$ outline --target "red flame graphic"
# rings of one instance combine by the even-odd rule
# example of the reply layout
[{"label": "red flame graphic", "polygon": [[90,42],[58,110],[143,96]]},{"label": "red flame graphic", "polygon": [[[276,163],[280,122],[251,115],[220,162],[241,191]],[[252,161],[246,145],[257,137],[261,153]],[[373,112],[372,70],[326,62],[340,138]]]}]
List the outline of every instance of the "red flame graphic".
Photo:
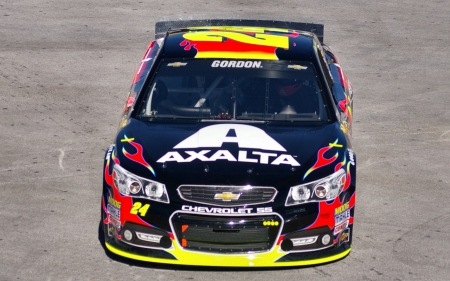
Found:
[{"label": "red flame graphic", "polygon": [[147,163],[143,157],[143,147],[139,144],[133,141],[127,141],[136,149],[137,153],[133,154],[128,153],[123,146],[122,151],[125,157],[144,166],[150,170],[154,176],[156,176],[154,171],[152,167]]}]

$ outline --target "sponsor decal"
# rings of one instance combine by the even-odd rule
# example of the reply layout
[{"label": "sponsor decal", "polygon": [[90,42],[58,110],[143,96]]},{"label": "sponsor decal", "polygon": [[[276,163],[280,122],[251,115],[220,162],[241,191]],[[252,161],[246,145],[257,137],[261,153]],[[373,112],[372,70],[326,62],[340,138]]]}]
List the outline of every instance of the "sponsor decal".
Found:
[{"label": "sponsor decal", "polygon": [[121,202],[120,202],[116,200],[111,197],[109,197],[108,200],[107,208],[108,214],[108,218],[109,224],[111,224],[117,227],[120,227],[120,216]]},{"label": "sponsor decal", "polygon": [[349,220],[346,220],[346,221],[340,224],[335,226],[334,231],[334,235],[336,235],[340,233],[346,229],[347,229],[349,224]]},{"label": "sponsor decal", "polygon": [[108,204],[113,206],[118,209],[121,209],[121,202],[120,202],[116,200],[111,197],[109,197],[108,200]]},{"label": "sponsor decal", "polygon": [[350,162],[353,166],[355,165],[354,154],[353,150],[352,149],[348,149],[349,154]]},{"label": "sponsor decal", "polygon": [[[252,126],[239,124],[220,124],[213,125],[203,128],[178,144],[173,147],[178,151],[170,151],[157,160],[158,163],[171,162],[188,163],[195,160],[199,160],[204,162],[222,160],[233,162],[243,162],[264,164],[300,166],[294,156],[279,152],[286,152],[286,149],[277,142],[261,129]],[[240,149],[238,155],[233,155],[229,150],[219,150],[213,151],[212,149],[197,151],[183,149],[208,148],[221,148],[224,143],[236,143]],[[274,152],[263,152],[254,150],[266,150]],[[252,149],[251,151],[241,149]]]},{"label": "sponsor decal", "polygon": [[335,209],[335,225],[339,225],[349,220],[350,218],[350,213],[349,204],[348,202]]},{"label": "sponsor decal", "polygon": [[114,224],[110,223],[108,225],[108,236],[113,236],[115,232],[114,226],[115,226]]},{"label": "sponsor decal", "polygon": [[120,220],[120,210],[109,204],[108,204],[107,208],[108,212],[111,217],[116,219],[119,220]]},{"label": "sponsor decal", "polygon": [[344,243],[348,243],[350,240],[350,229],[346,229],[341,235],[339,239],[339,243],[341,244]]},{"label": "sponsor decal", "polygon": [[261,63],[261,61],[231,61],[225,60],[219,61],[221,60],[216,60],[212,63],[211,67],[230,68],[262,68]]},{"label": "sponsor decal", "polygon": [[114,148],[114,145],[111,145],[108,149],[105,159],[106,160],[108,161],[110,158],[112,152]]},{"label": "sponsor decal", "polygon": [[268,213],[272,212],[272,208],[271,207],[249,208],[227,208],[207,207],[191,206],[187,205],[183,205],[181,209],[184,211],[195,212],[200,213],[221,214],[240,214],[261,213]]}]

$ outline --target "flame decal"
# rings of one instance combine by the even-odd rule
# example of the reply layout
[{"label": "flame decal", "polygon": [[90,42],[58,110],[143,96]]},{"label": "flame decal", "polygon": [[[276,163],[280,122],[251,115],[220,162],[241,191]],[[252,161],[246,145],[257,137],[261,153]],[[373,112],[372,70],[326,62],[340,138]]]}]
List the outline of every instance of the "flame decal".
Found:
[{"label": "flame decal", "polygon": [[145,74],[149,64],[152,58],[153,54],[152,50],[154,46],[156,41],[152,41],[149,45],[145,54],[144,55],[142,60],[135,74],[135,76],[133,80],[133,84],[137,83],[142,77]]},{"label": "flame decal", "polygon": [[[341,202],[339,195],[334,201],[329,204],[324,201],[319,202],[319,212],[317,217],[315,221],[309,226],[305,228],[305,230],[310,229],[317,228],[325,226],[329,227],[329,229],[333,229],[335,226],[335,218],[334,220],[335,211],[337,208],[342,206],[345,202]],[[354,192],[353,194],[348,202],[349,204],[348,211],[355,207],[356,195]],[[351,217],[349,219],[349,225],[353,224],[355,218]]]},{"label": "flame decal", "polygon": [[[104,196],[102,196],[102,208],[105,214],[109,214],[108,213],[105,201]],[[109,215],[107,215],[103,221],[104,224],[108,224],[109,222]]]},{"label": "flame decal", "polygon": [[303,178],[303,180],[312,172],[317,169],[328,165],[334,162],[338,157],[339,153],[337,151],[336,153],[333,157],[329,158],[325,158],[324,154],[329,150],[334,147],[342,147],[342,145],[337,144],[338,140],[337,138],[334,143],[330,143],[329,146],[321,148],[318,152],[317,157],[316,163],[306,172]]},{"label": "flame decal", "polygon": [[154,226],[144,220],[138,215],[134,215],[130,213],[130,211],[133,207],[134,203],[133,198],[129,196],[125,196],[120,194],[117,188],[113,188],[113,194],[115,195],[111,196],[116,200],[121,203],[120,214],[120,223],[122,227],[127,221],[142,225],[149,227],[154,227]]},{"label": "flame decal", "polygon": [[119,160],[116,156],[115,153],[115,149],[112,154],[112,158],[115,164],[116,164],[120,165],[120,161]]},{"label": "flame decal", "polygon": [[143,147],[139,144],[133,141],[133,139],[128,139],[126,135],[124,135],[124,139],[120,141],[127,142],[130,144],[136,149],[136,153],[132,154],[126,151],[124,146],[122,149],[122,154],[123,152],[124,156],[133,161],[142,165],[150,170],[155,177],[156,177],[156,175],[154,169],[147,163],[143,157]]},{"label": "flame decal", "polygon": [[346,162],[346,155],[344,155],[344,159],[343,161],[338,163],[335,167],[334,171],[337,172],[338,170],[344,166],[345,166]]},{"label": "flame decal", "polygon": [[351,126],[352,122],[352,113],[350,105],[351,102],[348,95],[346,93],[345,95],[345,100],[340,101],[338,104],[339,107],[347,117],[350,124]]}]

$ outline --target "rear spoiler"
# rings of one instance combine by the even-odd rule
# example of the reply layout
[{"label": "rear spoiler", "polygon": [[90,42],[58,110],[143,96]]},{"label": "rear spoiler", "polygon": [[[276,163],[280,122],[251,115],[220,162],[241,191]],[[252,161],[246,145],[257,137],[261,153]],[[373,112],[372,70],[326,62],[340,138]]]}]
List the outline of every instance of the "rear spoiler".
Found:
[{"label": "rear spoiler", "polygon": [[259,20],[233,19],[201,19],[199,20],[190,20],[168,21],[160,21],[155,24],[155,38],[158,39],[164,37],[169,30],[175,30],[184,29],[188,27],[211,26],[239,26],[256,27],[279,28],[311,32],[316,35],[321,43],[323,43],[324,31],[324,25],[315,23],[294,22],[288,21]]}]

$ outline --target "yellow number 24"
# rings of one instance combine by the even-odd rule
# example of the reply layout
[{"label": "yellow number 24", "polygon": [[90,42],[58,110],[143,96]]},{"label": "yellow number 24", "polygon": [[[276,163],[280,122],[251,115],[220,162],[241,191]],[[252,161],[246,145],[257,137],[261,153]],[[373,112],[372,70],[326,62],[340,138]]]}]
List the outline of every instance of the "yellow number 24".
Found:
[{"label": "yellow number 24", "polygon": [[144,205],[140,202],[135,202],[133,205],[132,209],[130,210],[130,214],[138,215],[137,214],[139,213],[140,216],[145,216],[145,215],[148,210],[150,206],[150,204],[144,204]]}]

